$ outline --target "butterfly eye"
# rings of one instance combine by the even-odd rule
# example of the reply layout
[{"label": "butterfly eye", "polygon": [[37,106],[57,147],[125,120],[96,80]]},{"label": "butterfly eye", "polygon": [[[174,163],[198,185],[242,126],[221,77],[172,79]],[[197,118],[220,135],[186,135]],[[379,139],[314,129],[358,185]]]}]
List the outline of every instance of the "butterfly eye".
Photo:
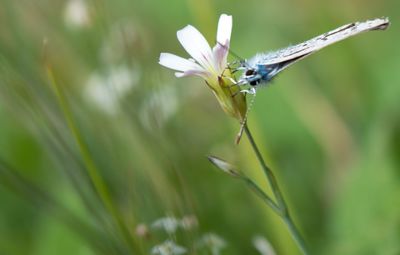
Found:
[{"label": "butterfly eye", "polygon": [[255,71],[252,69],[250,69],[246,71],[245,74],[247,76],[251,76],[255,74]]},{"label": "butterfly eye", "polygon": [[249,84],[252,86],[257,86],[260,82],[260,81],[258,78],[257,80],[251,81]]}]

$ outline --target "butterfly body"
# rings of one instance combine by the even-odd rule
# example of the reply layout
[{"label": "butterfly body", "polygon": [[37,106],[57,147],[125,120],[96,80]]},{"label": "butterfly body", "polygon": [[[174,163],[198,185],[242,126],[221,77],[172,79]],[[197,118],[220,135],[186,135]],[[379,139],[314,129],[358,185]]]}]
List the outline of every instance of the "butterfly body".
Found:
[{"label": "butterfly body", "polygon": [[243,68],[244,72],[241,78],[242,82],[244,81],[251,86],[255,86],[263,84],[267,84],[270,81],[281,71],[285,68],[285,62],[269,63],[269,56],[273,53],[259,53],[247,61],[243,62]]},{"label": "butterfly body", "polygon": [[245,82],[251,86],[257,86],[264,83],[268,83],[274,76],[275,74],[279,69],[279,64],[275,64],[267,66],[268,65],[257,64],[256,66],[247,68],[242,77],[242,78]]}]

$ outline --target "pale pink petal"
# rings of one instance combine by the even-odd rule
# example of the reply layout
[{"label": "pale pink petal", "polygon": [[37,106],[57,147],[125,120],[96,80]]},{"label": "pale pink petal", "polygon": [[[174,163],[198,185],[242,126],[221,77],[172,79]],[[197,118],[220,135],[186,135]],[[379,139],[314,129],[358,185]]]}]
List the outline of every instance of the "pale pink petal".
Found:
[{"label": "pale pink petal", "polygon": [[227,56],[230,48],[225,46],[218,44],[213,48],[214,59],[215,63],[214,65],[217,73],[221,73],[226,67],[227,63]]},{"label": "pale pink petal", "polygon": [[178,31],[177,34],[178,39],[184,48],[192,58],[193,58],[201,65],[205,68],[209,70],[213,69],[213,55],[210,47],[208,43],[204,37],[197,29],[190,25],[189,25],[184,28]]},{"label": "pale pink petal", "polygon": [[199,65],[189,60],[175,55],[170,53],[161,53],[160,56],[159,60],[159,64],[160,64],[171,69],[184,72],[190,70],[203,70],[203,68]]},{"label": "pale pink petal", "polygon": [[199,76],[205,79],[208,79],[210,75],[210,73],[204,70],[187,70],[189,71],[181,72],[177,72],[176,71],[175,76],[179,78],[181,77],[192,76]]},{"label": "pale pink petal", "polygon": [[223,45],[229,44],[230,39],[232,30],[232,16],[224,14],[223,13],[220,17],[218,24],[217,37],[217,42]]},{"label": "pale pink petal", "polygon": [[213,53],[214,57],[215,65],[217,72],[222,72],[224,68],[226,68],[228,52],[229,52],[230,40],[232,28],[232,16],[227,15],[223,13],[220,17],[218,25],[217,36],[217,43],[213,49]]}]

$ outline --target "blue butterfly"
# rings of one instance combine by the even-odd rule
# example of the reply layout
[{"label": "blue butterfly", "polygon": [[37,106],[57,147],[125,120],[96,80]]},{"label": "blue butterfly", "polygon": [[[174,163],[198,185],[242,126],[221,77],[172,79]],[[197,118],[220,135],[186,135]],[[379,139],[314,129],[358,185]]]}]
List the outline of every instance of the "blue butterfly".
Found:
[{"label": "blue butterfly", "polygon": [[388,18],[379,18],[377,19],[370,20],[363,22],[357,22],[348,24],[313,38],[305,42],[272,52],[266,53],[260,53],[256,55],[248,60],[241,60],[239,66],[233,71],[244,71],[236,84],[241,85],[250,84],[250,90],[243,90],[243,92],[254,94],[258,86],[262,84],[266,84],[274,78],[280,72],[296,62],[307,57],[323,48],[327,46],[345,39],[363,32],[374,30],[384,30],[390,25]]}]

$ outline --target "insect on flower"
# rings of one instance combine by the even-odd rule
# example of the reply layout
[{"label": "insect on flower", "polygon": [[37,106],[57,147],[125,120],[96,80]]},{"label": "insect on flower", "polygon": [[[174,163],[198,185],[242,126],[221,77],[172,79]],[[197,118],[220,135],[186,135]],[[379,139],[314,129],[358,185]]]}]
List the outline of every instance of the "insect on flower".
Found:
[{"label": "insect on flower", "polygon": [[[299,44],[275,51],[267,53],[263,53],[257,54],[248,60],[233,61],[239,64],[236,68],[232,68],[233,64],[228,64],[227,57],[229,50],[232,27],[232,17],[223,13],[219,19],[217,35],[217,44],[211,49],[203,35],[195,28],[189,25],[177,32],[177,36],[179,41],[187,52],[192,58],[187,59],[168,53],[160,53],[159,64],[179,72],[174,73],[177,77],[192,76],[199,76],[203,78],[208,86],[213,92],[225,112],[231,116],[237,118],[240,122],[242,126],[237,138],[237,144],[240,139],[247,118],[248,110],[246,100],[246,93],[255,94],[257,88],[262,84],[266,84],[270,81],[279,73],[294,63],[309,56],[327,46],[363,32],[374,30],[384,30],[389,26],[389,22],[388,18],[379,18],[362,22],[356,22],[345,25]],[[243,72],[237,81],[234,75],[238,71]]]},{"label": "insect on flower", "polygon": [[362,22],[357,22],[348,24],[313,38],[309,40],[293,46],[267,53],[263,53],[257,54],[248,60],[240,61],[240,65],[235,70],[244,70],[237,84],[242,85],[249,84],[251,89],[242,91],[254,94],[259,84],[266,84],[274,78],[279,73],[294,63],[309,56],[327,46],[363,32],[374,30],[384,30],[389,26],[389,22],[388,18],[379,18]]},{"label": "insect on flower", "polygon": [[224,111],[231,116],[236,118],[241,122],[243,122],[247,110],[246,99],[244,93],[239,93],[240,89],[236,84],[233,75],[227,67],[227,58],[229,51],[230,39],[232,28],[232,16],[222,14],[219,19],[217,33],[217,43],[212,49],[205,38],[197,29],[190,25],[187,26],[177,32],[177,36],[179,41],[191,58],[187,59],[168,53],[160,53],[159,64],[178,71],[174,74],[178,77],[193,76],[199,76],[205,80],[207,85],[213,92]]}]

